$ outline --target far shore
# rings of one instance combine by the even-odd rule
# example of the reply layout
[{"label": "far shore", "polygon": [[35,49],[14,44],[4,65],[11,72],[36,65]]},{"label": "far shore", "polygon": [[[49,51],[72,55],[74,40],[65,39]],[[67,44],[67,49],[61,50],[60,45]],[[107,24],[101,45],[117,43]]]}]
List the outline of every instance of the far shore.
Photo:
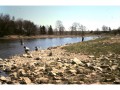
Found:
[{"label": "far shore", "polygon": [[[0,37],[0,39],[32,39],[37,38],[35,39],[40,38],[59,38],[72,37],[81,37],[81,35],[41,35],[29,36],[15,35],[7,35],[9,36]],[[96,36],[94,35],[84,35],[87,36]]]}]

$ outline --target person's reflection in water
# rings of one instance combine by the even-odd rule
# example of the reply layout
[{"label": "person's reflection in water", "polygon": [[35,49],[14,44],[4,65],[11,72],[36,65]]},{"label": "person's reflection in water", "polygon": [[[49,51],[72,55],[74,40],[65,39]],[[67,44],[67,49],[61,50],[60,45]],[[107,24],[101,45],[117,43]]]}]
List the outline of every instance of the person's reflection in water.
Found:
[{"label": "person's reflection in water", "polygon": [[22,45],[24,45],[23,39],[20,39],[21,46]]}]

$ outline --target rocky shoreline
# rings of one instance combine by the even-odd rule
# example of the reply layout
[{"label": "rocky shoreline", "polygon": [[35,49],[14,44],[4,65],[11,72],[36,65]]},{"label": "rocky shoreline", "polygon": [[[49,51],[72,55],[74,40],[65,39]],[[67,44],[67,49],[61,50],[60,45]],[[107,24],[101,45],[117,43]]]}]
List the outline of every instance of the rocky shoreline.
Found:
[{"label": "rocky shoreline", "polygon": [[60,47],[56,47],[45,49],[47,50],[32,51],[27,54],[24,54],[20,56],[14,56],[9,59],[3,59],[5,60],[0,59],[0,84],[120,84],[120,55],[112,53],[111,53],[107,55],[101,55],[100,57],[96,57],[92,55],[84,55],[80,53],[77,54],[68,52],[62,48],[65,46],[58,46]]}]

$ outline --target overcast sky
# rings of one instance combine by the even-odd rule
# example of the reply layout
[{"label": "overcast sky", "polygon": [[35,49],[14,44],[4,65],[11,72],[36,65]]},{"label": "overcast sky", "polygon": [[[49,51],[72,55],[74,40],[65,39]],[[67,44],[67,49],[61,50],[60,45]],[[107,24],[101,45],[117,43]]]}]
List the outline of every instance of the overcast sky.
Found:
[{"label": "overcast sky", "polygon": [[9,14],[11,16],[15,16],[16,19],[21,18],[25,19],[26,20],[30,20],[34,22],[35,24],[40,25],[52,25],[54,29],[54,27],[57,20],[61,20],[66,29],[67,29],[73,24],[71,23],[77,22],[85,26],[90,30],[98,28],[101,29],[102,25],[105,25],[111,27],[112,29],[114,28],[118,28],[120,25],[120,6],[0,6],[0,13],[7,14]]}]

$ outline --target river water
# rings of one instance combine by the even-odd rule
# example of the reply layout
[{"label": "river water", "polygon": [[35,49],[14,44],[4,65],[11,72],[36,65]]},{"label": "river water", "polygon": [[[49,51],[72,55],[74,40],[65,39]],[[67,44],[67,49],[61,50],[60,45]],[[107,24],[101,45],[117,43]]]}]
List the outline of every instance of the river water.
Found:
[{"label": "river water", "polygon": [[[0,58],[9,58],[10,56],[17,55],[24,53],[24,48],[22,47],[26,46],[30,48],[30,50],[35,50],[36,45],[38,47],[40,47],[40,49],[48,49],[46,48],[51,47],[63,45],[70,43],[82,42],[80,41],[82,40],[81,37],[76,37],[70,38],[72,37],[68,37],[66,38],[50,38],[34,39],[24,39],[24,45],[21,45],[20,40],[12,40],[8,39],[10,40],[2,39],[0,41]],[[98,38],[95,36],[88,36],[90,37],[86,37],[85,36],[84,41],[92,40],[94,38]]]}]

